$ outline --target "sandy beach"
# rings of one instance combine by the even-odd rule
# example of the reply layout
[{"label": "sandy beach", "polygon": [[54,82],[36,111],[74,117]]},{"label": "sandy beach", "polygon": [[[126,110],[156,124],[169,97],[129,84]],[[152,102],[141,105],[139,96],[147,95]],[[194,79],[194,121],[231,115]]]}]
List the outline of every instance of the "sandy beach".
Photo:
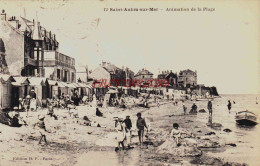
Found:
[{"label": "sandy beach", "polygon": [[[18,128],[0,124],[0,142],[1,146],[0,155],[0,165],[99,165],[107,165],[111,164],[116,165],[245,165],[254,165],[255,162],[235,160],[235,156],[239,158],[243,153],[228,156],[222,155],[231,150],[236,151],[242,150],[237,146],[244,145],[242,140],[238,141],[234,135],[233,128],[229,130],[223,130],[227,127],[215,117],[218,114],[213,112],[213,129],[208,125],[208,111],[206,108],[207,101],[203,101],[197,102],[198,110],[205,109],[204,113],[200,112],[196,115],[183,115],[182,104],[180,101],[177,106],[173,105],[172,101],[161,100],[159,107],[151,100],[148,108],[137,107],[131,103],[132,99],[130,99],[126,109],[111,107],[101,109],[105,117],[97,117],[95,114],[95,109],[89,105],[82,105],[77,107],[79,117],[75,118],[64,109],[55,109],[55,113],[58,117],[58,121],[46,116],[45,121],[48,132],[47,137],[48,145],[37,145],[40,137],[39,133],[33,126],[37,121],[38,114],[47,114],[47,109],[41,109],[36,112],[30,112],[27,119],[24,112],[20,114],[29,125]],[[115,152],[114,149],[117,145],[115,138],[116,132],[113,119],[115,117],[124,117],[129,114],[133,124],[132,149],[124,151]],[[172,140],[169,139],[169,135],[172,128],[172,123],[178,123],[181,129],[193,134],[194,138],[183,138],[181,147],[175,147]],[[141,112],[149,127],[149,132],[145,138],[143,147],[138,146],[138,138],[135,126],[138,112]],[[83,116],[88,116],[92,123],[92,126],[88,126],[82,125]],[[184,101],[189,111],[192,104],[192,101]],[[216,99],[213,103],[215,108],[219,107],[217,100],[223,99]],[[98,123],[101,127],[95,127]],[[257,151],[254,146],[253,150]]]}]

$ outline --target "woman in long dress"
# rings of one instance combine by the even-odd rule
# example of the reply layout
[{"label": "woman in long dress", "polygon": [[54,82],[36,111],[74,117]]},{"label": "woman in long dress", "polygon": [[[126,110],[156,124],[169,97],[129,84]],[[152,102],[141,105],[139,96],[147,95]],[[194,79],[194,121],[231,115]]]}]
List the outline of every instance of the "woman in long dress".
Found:
[{"label": "woman in long dress", "polygon": [[34,98],[33,97],[30,101],[30,107],[31,111],[36,111],[36,99]]},{"label": "woman in long dress", "polygon": [[117,146],[116,151],[119,150],[120,150],[120,145],[122,145],[122,147],[123,151],[125,149],[124,142],[126,139],[126,126],[123,120],[124,119],[119,118],[117,122],[116,121],[116,126],[115,126],[117,130],[118,134],[117,132],[117,136],[118,148]]}]

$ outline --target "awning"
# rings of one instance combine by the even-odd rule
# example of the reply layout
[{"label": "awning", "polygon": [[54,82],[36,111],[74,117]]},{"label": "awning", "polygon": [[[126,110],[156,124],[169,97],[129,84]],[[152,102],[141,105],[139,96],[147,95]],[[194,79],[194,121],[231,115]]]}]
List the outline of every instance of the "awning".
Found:
[{"label": "awning", "polygon": [[64,88],[69,86],[65,83],[63,82],[62,82],[56,82],[58,83],[58,87]]},{"label": "awning", "polygon": [[24,84],[25,85],[29,85],[30,83],[30,82],[27,77],[14,77],[15,82],[16,81],[15,85],[18,86],[18,85],[22,86]]},{"label": "awning", "polygon": [[130,89],[134,90],[138,90],[140,88],[136,87],[133,87]]},{"label": "awning", "polygon": [[71,83],[67,83],[68,87],[71,88],[76,88],[76,86],[75,85]]},{"label": "awning", "polygon": [[28,79],[30,83],[30,85],[35,86],[44,86],[45,85],[45,81],[46,79],[45,78],[35,77],[30,77],[32,78],[28,78]]},{"label": "awning", "polygon": [[85,88],[87,87],[87,84],[83,83],[77,83],[80,87]]},{"label": "awning", "polygon": [[10,83],[14,86],[23,86],[19,83],[17,82],[15,82]]},{"label": "awning", "polygon": [[76,88],[80,88],[80,86],[76,83],[72,83]]},{"label": "awning", "polygon": [[14,80],[13,76],[5,74],[0,74],[0,78],[4,81],[6,81],[10,80],[11,82],[15,82],[15,78]]},{"label": "awning", "polygon": [[113,90],[111,89],[107,92],[105,93],[110,94],[120,93],[116,90]]},{"label": "awning", "polygon": [[48,80],[49,85],[53,86],[57,86],[58,85],[57,81],[52,80]]}]

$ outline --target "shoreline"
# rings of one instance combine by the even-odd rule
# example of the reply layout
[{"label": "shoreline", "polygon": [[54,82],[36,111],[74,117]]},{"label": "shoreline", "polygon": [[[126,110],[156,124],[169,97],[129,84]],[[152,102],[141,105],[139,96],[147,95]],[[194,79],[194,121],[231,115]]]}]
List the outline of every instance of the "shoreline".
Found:
[{"label": "shoreline", "polygon": [[[136,118],[136,113],[141,112],[150,127],[148,138],[143,140],[152,145],[144,146],[143,152],[143,157],[139,164],[157,163],[159,165],[163,163],[189,164],[193,165],[204,164],[225,164],[225,159],[221,159],[208,156],[206,151],[220,153],[226,149],[228,145],[224,145],[225,139],[219,137],[219,131],[210,128],[195,117],[205,113],[198,113],[198,115],[183,115],[182,108],[180,103],[171,110],[172,102],[162,102],[159,107],[155,106],[149,108],[135,107],[128,109],[109,107],[106,110],[101,108],[105,116],[104,118],[96,117],[92,107],[88,106],[78,106],[79,120],[86,114],[91,121],[95,121],[101,125],[101,127],[93,127],[78,125],[76,118],[71,118],[65,110],[55,110],[55,114],[59,117],[58,121],[49,118],[46,127],[52,131],[47,136],[47,141],[49,141],[49,145],[38,145],[39,136],[35,130],[31,127],[39,111],[46,111],[45,109],[32,112],[29,125],[18,128],[14,128],[1,124],[1,135],[7,134],[6,138],[0,140],[2,148],[1,153],[1,160],[0,164],[11,162],[15,164],[22,163],[29,164],[40,163],[48,165],[54,162],[58,165],[64,164],[69,165],[76,165],[80,156],[89,152],[108,152],[114,153],[115,146],[105,146],[107,136],[115,131],[113,117],[117,115],[124,118],[126,114],[131,116],[133,126],[135,126]],[[158,149],[166,142],[169,136],[169,132],[171,131],[173,122],[178,123],[180,127],[192,133],[196,136],[195,143],[203,146],[197,151],[201,151],[201,155],[191,153],[190,156],[178,156],[168,153],[158,153]],[[133,142],[134,149],[128,150],[134,153],[139,153],[140,147],[136,145],[138,141],[136,130],[134,133]],[[21,157],[25,156],[28,160],[11,160],[11,158],[5,159],[4,154],[11,157]],[[36,158],[40,158],[44,157],[50,160],[30,160],[29,157]],[[187,107],[190,108],[191,101],[186,101]],[[215,135],[205,135],[213,131]],[[238,163],[228,163],[232,165],[241,165]],[[102,142],[104,145],[98,145],[98,142]],[[10,150],[13,144],[15,149]],[[214,144],[210,141],[215,139]],[[27,149],[24,153],[23,148]],[[209,147],[213,145],[217,147]],[[110,141],[112,138],[108,138]],[[111,143],[111,141],[106,142]]]}]

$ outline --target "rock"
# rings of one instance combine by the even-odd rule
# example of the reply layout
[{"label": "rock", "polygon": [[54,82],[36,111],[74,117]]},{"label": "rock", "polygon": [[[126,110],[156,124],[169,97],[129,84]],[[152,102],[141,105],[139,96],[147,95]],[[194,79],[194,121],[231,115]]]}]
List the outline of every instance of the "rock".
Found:
[{"label": "rock", "polygon": [[206,125],[216,130],[221,130],[222,124],[218,123],[207,123]]},{"label": "rock", "polygon": [[233,143],[228,143],[230,144],[225,144],[233,147],[234,147],[238,146],[237,145]]},{"label": "rock", "polygon": [[202,113],[206,113],[205,109],[200,109],[199,112]]},{"label": "rock", "polygon": [[227,128],[228,129],[224,129],[223,131],[228,132],[232,132],[232,130],[231,130]]},{"label": "rock", "polygon": [[196,132],[200,133],[203,131],[199,130]]},{"label": "rock", "polygon": [[210,132],[206,134],[204,135],[215,135],[217,133],[213,132]]},{"label": "rock", "polygon": [[212,141],[208,139],[204,140],[206,139],[202,140],[199,140],[197,145],[199,149],[200,148],[216,148],[220,147],[219,143],[217,142]]},{"label": "rock", "polygon": [[98,123],[97,127],[101,127],[102,126]]}]

